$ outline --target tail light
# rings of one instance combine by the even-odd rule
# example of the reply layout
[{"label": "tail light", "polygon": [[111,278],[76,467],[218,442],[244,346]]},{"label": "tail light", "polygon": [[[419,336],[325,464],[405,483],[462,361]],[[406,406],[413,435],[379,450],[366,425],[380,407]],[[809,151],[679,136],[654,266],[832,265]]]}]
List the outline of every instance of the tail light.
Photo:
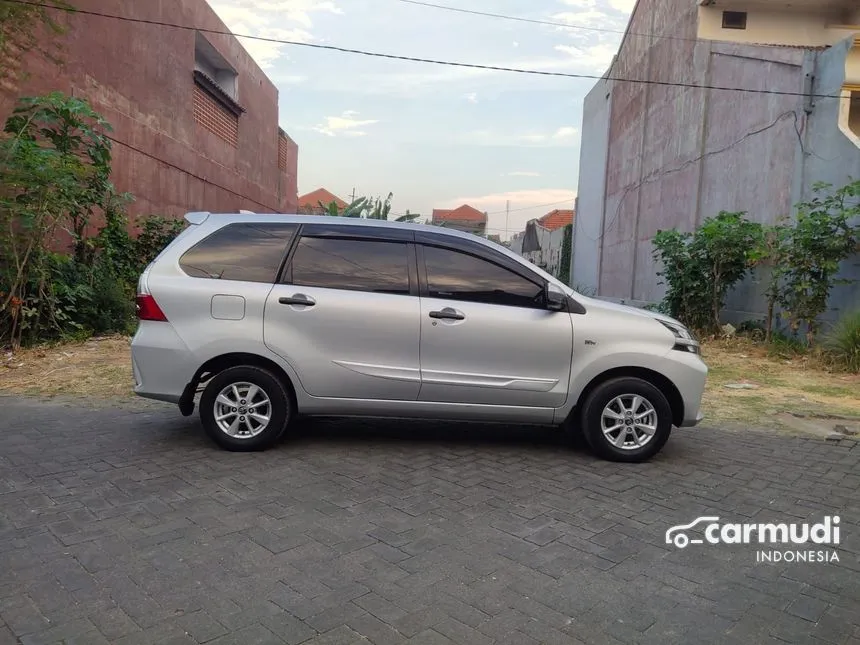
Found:
[{"label": "tail light", "polygon": [[166,322],[168,321],[165,315],[151,294],[138,294],[136,297],[136,303],[137,315],[140,320]]}]

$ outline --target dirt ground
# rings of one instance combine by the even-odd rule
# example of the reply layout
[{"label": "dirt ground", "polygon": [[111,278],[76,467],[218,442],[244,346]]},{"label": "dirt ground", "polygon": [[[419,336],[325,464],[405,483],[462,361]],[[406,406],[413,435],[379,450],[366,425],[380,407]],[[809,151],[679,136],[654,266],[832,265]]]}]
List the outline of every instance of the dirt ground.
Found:
[{"label": "dirt ground", "polygon": [[[826,434],[841,426],[851,431],[860,424],[860,376],[828,372],[820,368],[813,359],[805,356],[769,356],[765,348],[744,338],[709,342],[704,346],[703,355],[710,369],[704,404],[707,423],[753,427],[778,427],[802,432],[806,430]],[[19,395],[84,397],[99,400],[131,397],[132,380],[129,353],[130,338],[125,337],[104,337],[77,343],[0,353],[0,394]]]}]

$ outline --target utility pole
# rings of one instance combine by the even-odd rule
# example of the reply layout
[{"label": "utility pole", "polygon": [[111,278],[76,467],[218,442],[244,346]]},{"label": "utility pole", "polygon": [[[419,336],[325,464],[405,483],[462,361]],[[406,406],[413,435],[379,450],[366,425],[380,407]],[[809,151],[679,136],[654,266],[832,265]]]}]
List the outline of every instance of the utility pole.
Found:
[{"label": "utility pole", "polygon": [[355,200],[355,189],[353,186],[350,203],[353,203]]}]

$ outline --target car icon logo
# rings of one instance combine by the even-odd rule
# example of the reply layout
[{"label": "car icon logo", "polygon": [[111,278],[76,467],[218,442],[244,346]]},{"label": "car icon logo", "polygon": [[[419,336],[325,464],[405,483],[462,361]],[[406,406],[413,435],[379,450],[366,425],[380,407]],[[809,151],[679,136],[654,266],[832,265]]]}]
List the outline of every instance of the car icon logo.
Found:
[{"label": "car icon logo", "polygon": [[666,544],[674,544],[677,548],[682,549],[686,547],[690,544],[703,544],[703,539],[691,539],[685,532],[702,523],[713,523],[719,521],[719,517],[709,516],[699,517],[699,518],[688,524],[673,526],[666,531]]}]

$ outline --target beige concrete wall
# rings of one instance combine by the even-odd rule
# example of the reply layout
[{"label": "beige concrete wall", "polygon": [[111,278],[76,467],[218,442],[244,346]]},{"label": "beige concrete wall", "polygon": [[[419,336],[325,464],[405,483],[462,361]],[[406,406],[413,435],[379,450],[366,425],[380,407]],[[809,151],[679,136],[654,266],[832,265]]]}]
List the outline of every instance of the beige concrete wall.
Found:
[{"label": "beige concrete wall", "polygon": [[845,81],[846,85],[860,85],[860,33],[856,34],[857,39],[853,47],[849,52],[846,58],[846,76]]},{"label": "beige concrete wall", "polygon": [[725,7],[707,6],[700,6],[698,10],[698,36],[703,39],[728,41],[751,44],[772,44],[806,46],[819,46],[833,44],[851,35],[851,29],[837,27],[844,22],[839,13],[812,12],[761,10],[748,11],[746,30],[722,29],[722,14]]},{"label": "beige concrete wall", "polygon": [[[860,137],[860,98],[855,98],[852,103],[849,113],[849,129]],[[854,95],[860,95],[860,92],[855,92]],[[858,141],[858,145],[860,145],[860,141]]]}]

